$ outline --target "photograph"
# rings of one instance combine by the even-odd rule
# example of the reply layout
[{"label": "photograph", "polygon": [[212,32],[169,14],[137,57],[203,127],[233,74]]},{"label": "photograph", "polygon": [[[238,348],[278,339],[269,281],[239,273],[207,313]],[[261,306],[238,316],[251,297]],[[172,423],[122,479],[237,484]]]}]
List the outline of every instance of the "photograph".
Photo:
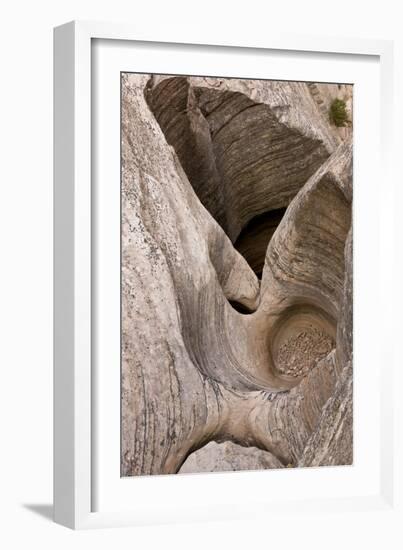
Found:
[{"label": "photograph", "polygon": [[352,85],[190,76],[121,73],[121,476],[349,465],[353,463],[352,332]]},{"label": "photograph", "polygon": [[121,156],[120,290],[121,398],[121,477],[353,465],[353,246],[352,223],[353,179],[353,84],[265,80],[230,77],[151,74],[121,72],[120,116]]}]

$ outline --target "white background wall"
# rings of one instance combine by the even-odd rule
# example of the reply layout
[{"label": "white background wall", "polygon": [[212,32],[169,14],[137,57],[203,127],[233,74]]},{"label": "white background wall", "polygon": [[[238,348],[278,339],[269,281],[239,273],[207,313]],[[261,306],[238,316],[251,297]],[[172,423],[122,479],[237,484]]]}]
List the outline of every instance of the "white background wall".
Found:
[{"label": "white background wall", "polygon": [[[269,33],[271,29],[293,32],[397,39],[401,83],[403,68],[403,19],[399,11],[399,1],[385,0],[378,2],[343,0],[272,0],[240,2],[233,0],[203,0],[199,2],[172,0],[55,0],[15,0],[1,5],[1,40],[0,129],[1,142],[0,213],[0,323],[0,426],[0,547],[7,549],[30,547],[55,548],[118,548],[122,545],[138,549],[177,548],[241,548],[260,547],[301,548],[308,539],[310,548],[336,549],[361,547],[363,533],[369,534],[370,548],[400,548],[396,528],[388,514],[323,515],[321,520],[305,515],[288,522],[286,517],[267,518],[265,525],[251,522],[109,530],[94,532],[72,532],[53,524],[42,515],[51,515],[52,481],[52,49],[52,27],[73,19],[88,19],[132,22],[141,26],[149,25],[156,33],[167,25],[173,28],[186,25],[190,28],[211,27],[219,34],[229,26],[252,37],[255,29]],[[403,236],[403,222],[398,218],[396,228]],[[400,106],[396,121],[402,127],[402,111]],[[400,190],[398,199],[402,203],[403,194]],[[400,167],[397,176],[402,185]]]}]

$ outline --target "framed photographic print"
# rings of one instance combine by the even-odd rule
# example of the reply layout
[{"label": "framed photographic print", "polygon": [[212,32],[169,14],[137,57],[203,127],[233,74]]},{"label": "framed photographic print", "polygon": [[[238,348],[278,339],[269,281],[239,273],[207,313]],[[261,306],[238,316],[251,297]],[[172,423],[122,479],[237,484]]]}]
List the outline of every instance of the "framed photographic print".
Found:
[{"label": "framed photographic print", "polygon": [[223,42],[212,37],[199,44],[189,37],[149,37],[125,25],[70,23],[55,29],[55,521],[74,528],[259,516],[285,503],[295,509],[307,500],[317,507],[383,508],[392,504],[392,435],[385,420],[394,408],[384,382],[390,378],[394,359],[385,357],[387,289],[391,280],[380,259],[385,253],[385,205],[394,193],[388,177],[392,112],[392,44],[387,42],[276,35]]}]

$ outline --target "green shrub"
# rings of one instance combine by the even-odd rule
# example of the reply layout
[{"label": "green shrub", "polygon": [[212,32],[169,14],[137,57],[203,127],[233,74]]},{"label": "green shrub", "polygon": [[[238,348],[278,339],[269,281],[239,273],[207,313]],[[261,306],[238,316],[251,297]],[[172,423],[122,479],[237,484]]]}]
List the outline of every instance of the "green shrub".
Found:
[{"label": "green shrub", "polygon": [[332,102],[330,106],[329,113],[329,117],[331,122],[337,127],[343,127],[347,126],[350,122],[348,119],[348,115],[346,107],[346,103],[344,100],[335,98]]}]

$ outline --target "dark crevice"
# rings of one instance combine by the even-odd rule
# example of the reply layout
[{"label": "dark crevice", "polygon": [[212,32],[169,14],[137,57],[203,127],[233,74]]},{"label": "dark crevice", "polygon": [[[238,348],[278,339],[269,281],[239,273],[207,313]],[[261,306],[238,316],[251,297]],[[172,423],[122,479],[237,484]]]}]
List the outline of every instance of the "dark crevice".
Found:
[{"label": "dark crevice", "polygon": [[274,233],[285,213],[286,207],[268,211],[258,215],[251,219],[248,223],[242,230],[235,242],[234,246],[238,251],[246,260],[259,279],[261,278],[265,260],[266,250],[269,243]]},{"label": "dark crevice", "polygon": [[229,300],[230,305],[237,311],[240,313],[244,314],[248,314],[255,313],[253,312],[255,311],[251,310],[244,305],[239,302],[235,301]]}]

